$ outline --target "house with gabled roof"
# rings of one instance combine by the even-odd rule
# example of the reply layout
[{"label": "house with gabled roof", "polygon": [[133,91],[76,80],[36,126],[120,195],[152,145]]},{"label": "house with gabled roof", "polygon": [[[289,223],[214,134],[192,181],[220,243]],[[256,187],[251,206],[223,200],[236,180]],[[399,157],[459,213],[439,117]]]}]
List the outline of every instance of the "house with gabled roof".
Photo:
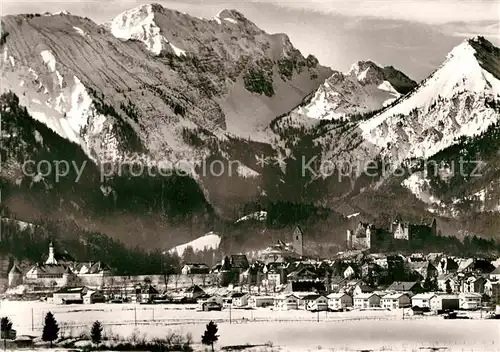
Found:
[{"label": "house with gabled roof", "polygon": [[334,292],[338,292],[342,290],[347,284],[348,283],[348,279],[347,279],[342,276],[333,276],[330,281],[330,290]]},{"label": "house with gabled roof", "polygon": [[381,298],[381,306],[384,308],[392,309],[396,309],[408,307],[411,305],[411,300],[408,294],[406,293],[391,293],[393,294],[388,294]]},{"label": "house with gabled roof", "polygon": [[276,296],[274,302],[274,307],[279,310],[297,310],[299,306],[299,303],[300,299],[297,295],[293,294],[283,294],[285,295]]},{"label": "house with gabled roof", "polygon": [[343,310],[349,308],[353,306],[353,300],[352,296],[351,296],[346,293],[332,293],[327,296],[328,300],[328,308],[335,311],[338,310]]},{"label": "house with gabled roof", "polygon": [[320,294],[311,294],[301,298],[299,302],[299,308],[304,309],[310,311],[323,311],[328,310],[328,298]]},{"label": "house with gabled roof", "polygon": [[371,293],[375,291],[375,288],[372,287],[361,282],[354,287],[353,292],[352,290],[353,295],[357,295],[363,293]]},{"label": "house with gabled roof", "polygon": [[41,285],[47,287],[61,287],[68,286],[77,276],[71,271],[70,267],[64,264],[35,264],[25,275],[25,284],[34,284]]},{"label": "house with gabled roof", "polygon": [[237,255],[231,255],[230,259],[230,263],[231,269],[235,270],[239,270],[243,271],[249,268],[249,262],[245,254],[239,254]]},{"label": "house with gabled roof", "polygon": [[470,275],[470,276],[463,278],[460,283],[460,292],[469,293],[477,293],[484,294],[486,290],[486,284],[487,284],[489,280],[485,277],[481,276]]},{"label": "house with gabled roof", "polygon": [[235,307],[243,307],[248,305],[248,301],[250,297],[251,296],[247,293],[243,292],[233,292],[230,296],[230,297],[232,301],[232,306]]},{"label": "house with gabled roof", "polygon": [[153,286],[149,284],[144,284],[146,285],[143,285],[137,289],[136,288],[136,292],[139,295],[135,298],[139,301],[143,303],[151,303],[155,298],[159,296],[159,291]]},{"label": "house with gabled roof", "polygon": [[199,286],[197,285],[192,285],[184,291],[185,296],[189,298],[197,299],[202,297],[206,295],[205,291]]},{"label": "house with gabled roof", "polygon": [[494,281],[499,281],[500,279],[500,266],[498,266],[489,274],[489,278]]},{"label": "house with gabled roof", "polygon": [[460,305],[460,300],[458,296],[451,294],[446,294],[438,293],[433,296],[430,300],[430,307],[432,311],[440,312],[446,310],[452,310],[459,309]]},{"label": "house with gabled roof", "polygon": [[410,293],[414,294],[421,293],[425,291],[419,283],[415,281],[406,282],[402,281],[394,281],[387,289],[387,291],[392,291],[402,293]]},{"label": "house with gabled roof", "polygon": [[363,293],[353,297],[354,303],[354,308],[358,309],[362,309],[380,307],[381,301],[381,297],[378,295],[374,293]]},{"label": "house with gabled roof", "polygon": [[291,281],[293,282],[288,282],[287,286],[285,287],[284,292],[288,292],[290,293],[297,292],[312,292],[321,293],[326,291],[326,288],[323,282],[319,281]]},{"label": "house with gabled roof", "polygon": [[260,285],[262,281],[264,278],[264,264],[259,262],[255,262],[257,263],[252,263],[249,268],[244,271],[241,275],[240,278],[242,284],[253,285]]},{"label": "house with gabled roof", "polygon": [[53,304],[66,304],[83,303],[83,299],[88,290],[88,288],[84,286],[77,287],[64,287],[53,293]]},{"label": "house with gabled roof", "polygon": [[185,263],[181,269],[181,273],[184,275],[194,275],[207,274],[211,271],[208,265],[203,263]]},{"label": "house with gabled roof", "polygon": [[439,290],[445,292],[446,292],[448,287],[450,288],[452,292],[455,292],[459,291],[458,288],[459,284],[458,279],[456,274],[452,273],[446,273],[448,274],[443,274],[439,275],[437,279],[438,285]]},{"label": "house with gabled roof", "polygon": [[302,269],[295,271],[290,272],[287,276],[287,280],[290,281],[294,280],[297,281],[310,281],[315,280],[318,278],[316,273],[313,271],[305,267],[302,268]]},{"label": "house with gabled roof", "polygon": [[422,294],[418,294],[414,295],[411,299],[411,302],[412,306],[416,306],[422,308],[431,308],[431,299],[436,295],[433,293],[420,293]]},{"label": "house with gabled roof", "polygon": [[481,307],[482,301],[482,295],[478,293],[460,293],[459,296],[460,304],[460,308],[462,309],[473,310],[477,309]]},{"label": "house with gabled roof", "polygon": [[438,274],[437,268],[431,263],[427,261],[415,261],[409,263],[409,268],[413,271],[420,275],[420,277],[424,280],[428,277],[436,277]]}]

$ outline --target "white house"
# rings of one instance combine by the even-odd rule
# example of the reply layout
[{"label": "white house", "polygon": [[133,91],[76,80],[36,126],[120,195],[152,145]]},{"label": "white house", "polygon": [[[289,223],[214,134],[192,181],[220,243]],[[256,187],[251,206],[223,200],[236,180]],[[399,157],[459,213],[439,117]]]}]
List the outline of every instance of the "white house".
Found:
[{"label": "white house", "polygon": [[25,278],[25,283],[35,283],[47,287],[63,287],[69,285],[76,276],[73,274],[68,266],[64,264],[42,264],[40,265],[35,265],[26,273]]},{"label": "white house", "polygon": [[353,306],[353,298],[349,295],[345,293],[331,293],[331,294],[327,296],[328,300],[328,308],[331,310],[342,310]]},{"label": "white house", "polygon": [[300,308],[310,311],[323,311],[328,310],[328,300],[325,296],[317,294],[312,294],[304,297],[299,301]]},{"label": "white house", "polygon": [[430,298],[430,307],[432,311],[439,311],[449,309],[453,310],[458,309],[460,308],[459,298],[457,295],[447,294],[437,294]]},{"label": "white house", "polygon": [[493,281],[495,281],[500,280],[500,266],[498,266],[494,271],[489,274],[489,278]]},{"label": "white house", "polygon": [[299,305],[299,297],[293,294],[288,295],[275,297],[274,304],[274,305],[276,309],[285,310],[297,310]]},{"label": "white house", "polygon": [[267,274],[267,285],[272,287],[276,287],[281,285],[282,283],[282,275],[280,272],[276,271],[269,271]]},{"label": "white house", "polygon": [[233,307],[242,307],[247,306],[250,295],[247,293],[240,292],[236,292],[231,294],[232,304]]},{"label": "white house", "polygon": [[396,309],[410,306],[411,304],[411,300],[408,294],[402,293],[394,293],[392,294],[388,294],[381,298],[381,304],[383,308]]},{"label": "white house", "polygon": [[143,303],[148,303],[152,302],[154,298],[156,298],[159,294],[158,290],[154,287],[151,285],[147,284],[142,287],[136,289],[136,300],[137,300]]},{"label": "white house", "polygon": [[101,291],[95,290],[88,290],[83,296],[83,303],[86,304],[103,303],[105,302],[105,298]]},{"label": "white house", "polygon": [[182,267],[181,272],[184,275],[205,274],[207,274],[210,272],[210,268],[206,264],[202,263],[187,263]]},{"label": "white house", "polygon": [[463,309],[477,309],[482,306],[481,305],[481,301],[482,297],[481,294],[475,293],[461,293],[459,296],[460,304],[460,308]]},{"label": "white house", "polygon": [[203,303],[212,302],[214,302],[223,306],[224,302],[224,297],[218,294],[215,294],[205,299],[198,299],[198,306],[199,310],[203,310]]},{"label": "white house", "polygon": [[381,299],[379,295],[372,293],[364,293],[354,296],[354,308],[360,309],[365,308],[367,308],[380,307]]},{"label": "white house", "polygon": [[436,295],[433,293],[421,293],[423,294],[418,294],[414,296],[411,298],[411,302],[412,306],[417,306],[421,308],[431,308],[431,299]]},{"label": "white house", "polygon": [[83,297],[87,294],[88,288],[84,287],[65,287],[53,293],[53,304],[64,304],[79,303],[83,303]]},{"label": "white house", "polygon": [[270,296],[260,296],[252,295],[248,300],[248,306],[254,308],[259,307],[272,306],[274,303],[274,297]]}]

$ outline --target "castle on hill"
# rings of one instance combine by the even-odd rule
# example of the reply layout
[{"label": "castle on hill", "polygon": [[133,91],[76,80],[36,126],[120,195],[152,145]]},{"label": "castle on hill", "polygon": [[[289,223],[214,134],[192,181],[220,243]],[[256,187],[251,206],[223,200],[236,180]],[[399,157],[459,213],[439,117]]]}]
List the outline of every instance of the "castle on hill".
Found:
[{"label": "castle on hill", "polygon": [[356,250],[366,250],[376,248],[378,243],[385,241],[406,241],[411,244],[411,242],[419,239],[437,236],[438,233],[436,219],[434,219],[430,222],[422,221],[422,224],[413,224],[407,221],[403,221],[399,218],[396,218],[390,225],[389,229],[376,228],[373,223],[364,223],[360,221],[355,230],[348,229],[346,239],[347,249]]}]

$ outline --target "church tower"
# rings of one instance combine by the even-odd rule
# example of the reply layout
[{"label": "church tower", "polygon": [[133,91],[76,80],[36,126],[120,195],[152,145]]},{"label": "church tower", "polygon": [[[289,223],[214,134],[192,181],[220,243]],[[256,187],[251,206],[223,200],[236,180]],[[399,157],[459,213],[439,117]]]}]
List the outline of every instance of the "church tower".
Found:
[{"label": "church tower", "polygon": [[10,287],[14,287],[22,284],[23,282],[23,274],[22,272],[16,264],[15,262],[8,274],[8,286]]},{"label": "church tower", "polygon": [[50,264],[54,265],[57,264],[57,260],[55,258],[53,243],[51,242],[50,241],[49,248],[49,254],[48,258],[45,263],[46,264]]},{"label": "church tower", "polygon": [[301,256],[303,256],[303,233],[300,227],[298,226],[297,225],[292,235],[292,242],[294,251]]}]

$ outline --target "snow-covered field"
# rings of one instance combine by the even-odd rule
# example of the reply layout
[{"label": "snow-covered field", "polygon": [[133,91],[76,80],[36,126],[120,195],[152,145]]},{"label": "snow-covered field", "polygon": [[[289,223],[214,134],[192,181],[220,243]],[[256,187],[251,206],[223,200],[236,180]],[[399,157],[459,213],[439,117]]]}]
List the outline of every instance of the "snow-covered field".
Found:
[{"label": "snow-covered field", "polygon": [[84,305],[54,305],[43,302],[17,302],[1,301],[0,306],[0,316],[10,316],[18,333],[40,335],[43,318],[48,311],[52,311],[64,333],[74,335],[83,331],[88,332],[92,321],[99,320],[104,324],[106,332],[128,337],[137,329],[138,333],[149,338],[165,336],[168,331],[178,331],[182,333],[192,333],[195,343],[199,343],[206,324],[210,319],[218,322],[220,335],[219,346],[250,344],[263,344],[271,342],[287,351],[325,350],[353,350],[360,349],[406,351],[416,351],[426,347],[447,347],[449,351],[500,351],[500,326],[496,320],[445,320],[440,317],[402,318],[402,311],[356,311],[339,313],[323,312],[318,314],[304,311],[274,311],[262,308],[251,310],[224,310],[220,312],[197,312],[194,305],[185,306],[175,305],[102,304]]},{"label": "snow-covered field", "polygon": [[192,241],[179,245],[169,250],[170,254],[176,252],[181,257],[184,251],[187,247],[192,247],[195,253],[196,252],[202,251],[206,249],[209,250],[216,249],[220,246],[221,238],[220,236],[212,232],[210,232]]}]

